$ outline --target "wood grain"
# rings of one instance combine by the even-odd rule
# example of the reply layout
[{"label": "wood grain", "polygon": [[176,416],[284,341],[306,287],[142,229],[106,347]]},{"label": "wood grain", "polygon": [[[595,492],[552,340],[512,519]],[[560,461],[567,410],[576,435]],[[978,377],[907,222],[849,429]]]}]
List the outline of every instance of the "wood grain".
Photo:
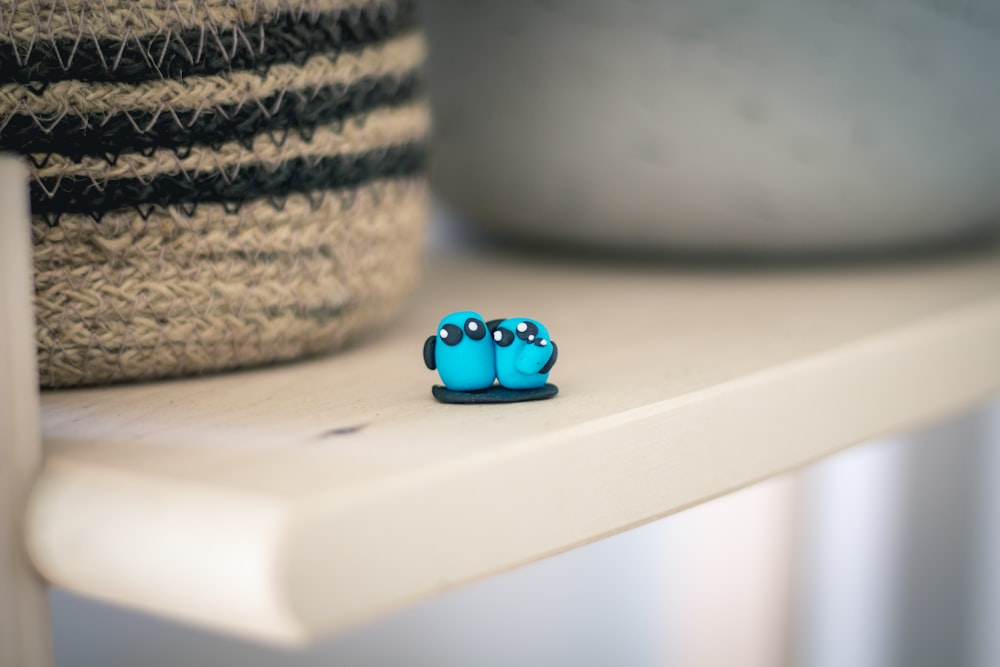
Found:
[{"label": "wood grain", "polygon": [[[48,393],[43,396],[43,427],[47,461],[31,505],[29,541],[35,562],[47,577],[72,590],[230,631],[286,642],[305,641],[383,614],[443,590],[640,524],[798,466],[873,436],[910,429],[972,406],[1000,385],[1000,252],[991,250],[960,256],[845,267],[730,270],[594,264],[481,256],[434,258],[409,310],[391,327],[343,354],[268,369],[181,381]],[[422,366],[421,345],[445,312],[469,308],[492,317],[528,315],[546,322],[561,353],[551,378],[562,390],[552,401],[511,405],[456,406],[435,403],[429,390],[436,377]]]},{"label": "wood grain", "polygon": [[29,562],[24,546],[24,512],[30,485],[41,463],[38,386],[35,352],[30,231],[27,198],[27,171],[18,160],[0,155],[0,665],[27,665],[41,667],[52,664],[51,637],[46,586]]}]

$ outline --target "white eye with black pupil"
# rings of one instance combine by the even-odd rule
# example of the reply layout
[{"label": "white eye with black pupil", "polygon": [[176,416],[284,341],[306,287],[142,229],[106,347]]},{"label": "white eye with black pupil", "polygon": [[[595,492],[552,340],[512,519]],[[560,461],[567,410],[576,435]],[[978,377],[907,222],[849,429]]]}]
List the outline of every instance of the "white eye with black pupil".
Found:
[{"label": "white eye with black pupil", "polygon": [[493,337],[499,347],[507,347],[511,345],[514,340],[515,334],[511,330],[501,327],[494,331]]},{"label": "white eye with black pupil", "polygon": [[486,330],[483,324],[475,318],[468,318],[465,323],[465,333],[471,340],[478,341],[483,339],[486,334]]},{"label": "white eye with black pupil", "polygon": [[452,347],[461,343],[463,339],[463,333],[462,329],[455,325],[450,323],[442,326],[439,332],[440,339],[445,344]]},{"label": "white eye with black pupil", "polygon": [[516,337],[521,340],[530,343],[532,343],[539,333],[539,328],[533,323],[529,321],[522,321],[516,327]]}]

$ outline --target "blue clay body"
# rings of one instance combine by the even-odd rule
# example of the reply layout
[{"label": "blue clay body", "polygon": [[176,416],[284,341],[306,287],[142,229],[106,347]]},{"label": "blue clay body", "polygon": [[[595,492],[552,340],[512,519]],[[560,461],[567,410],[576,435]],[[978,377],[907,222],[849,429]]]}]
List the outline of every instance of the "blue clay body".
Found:
[{"label": "blue clay body", "polygon": [[440,321],[436,334],[428,338],[424,347],[424,360],[429,369],[437,370],[444,386],[453,391],[477,391],[492,387],[495,377],[495,346],[485,322],[479,313],[472,311],[457,311],[446,316]]},{"label": "blue clay body", "polygon": [[552,342],[547,328],[538,321],[527,318],[508,318],[492,329],[492,336],[496,349],[496,376],[502,386],[511,389],[532,389],[540,387],[547,383],[550,371],[556,360],[558,352],[556,345]]}]

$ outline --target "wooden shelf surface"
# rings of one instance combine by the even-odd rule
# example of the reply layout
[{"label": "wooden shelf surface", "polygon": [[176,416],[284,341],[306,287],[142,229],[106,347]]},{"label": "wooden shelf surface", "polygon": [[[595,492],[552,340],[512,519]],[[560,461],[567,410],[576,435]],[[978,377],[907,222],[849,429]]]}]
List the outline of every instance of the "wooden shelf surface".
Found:
[{"label": "wooden shelf surface", "polygon": [[[986,250],[969,255],[847,267],[736,269],[635,267],[480,256],[434,258],[406,311],[391,327],[343,353],[279,367],[178,381],[42,393],[46,461],[30,502],[27,537],[34,563],[50,581],[78,592],[255,638],[294,643],[326,635],[454,587],[640,524],[798,466],[865,439],[914,427],[973,406],[1000,387],[1000,251]],[[469,307],[491,317],[530,315],[547,323],[561,353],[551,378],[562,390],[552,401],[511,405],[461,406],[436,404],[428,390],[437,377],[422,366],[421,346],[444,313]]]}]

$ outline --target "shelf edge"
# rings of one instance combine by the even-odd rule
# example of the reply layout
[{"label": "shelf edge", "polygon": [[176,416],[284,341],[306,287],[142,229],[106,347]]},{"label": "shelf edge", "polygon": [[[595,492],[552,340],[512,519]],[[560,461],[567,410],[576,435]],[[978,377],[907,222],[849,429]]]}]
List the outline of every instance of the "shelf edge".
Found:
[{"label": "shelf edge", "polygon": [[52,582],[83,594],[258,639],[295,644],[350,627],[452,588],[630,528],[818,459],[854,443],[940,418],[971,405],[1000,388],[1000,298],[992,298],[712,387],[520,442],[453,464],[416,471],[392,482],[340,494],[334,490],[282,502],[265,496],[199,486],[169,477],[125,475],[111,466],[50,455],[29,503],[27,540],[34,564]]}]

